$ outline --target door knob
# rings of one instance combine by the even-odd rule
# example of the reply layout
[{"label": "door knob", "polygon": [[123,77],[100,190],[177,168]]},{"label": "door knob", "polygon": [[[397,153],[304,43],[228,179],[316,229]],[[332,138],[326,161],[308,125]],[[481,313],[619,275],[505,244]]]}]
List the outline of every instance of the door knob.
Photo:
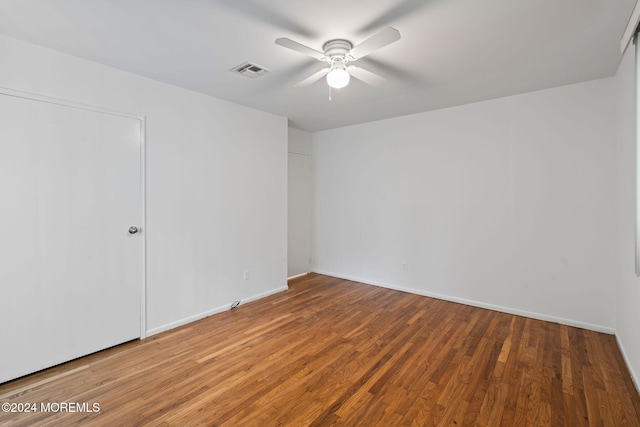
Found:
[{"label": "door knob", "polygon": [[131,226],[128,231],[131,234],[135,234],[139,231],[137,227],[133,226]]}]

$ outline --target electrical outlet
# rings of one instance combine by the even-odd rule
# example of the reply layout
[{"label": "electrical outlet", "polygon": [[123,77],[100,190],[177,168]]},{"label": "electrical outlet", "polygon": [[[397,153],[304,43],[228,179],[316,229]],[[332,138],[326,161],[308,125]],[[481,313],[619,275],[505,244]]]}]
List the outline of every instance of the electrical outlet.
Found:
[{"label": "electrical outlet", "polygon": [[402,271],[407,272],[408,270],[408,262],[404,261],[402,263]]},{"label": "electrical outlet", "polygon": [[250,279],[250,271],[249,269],[245,269],[243,272],[243,280],[246,281]]}]

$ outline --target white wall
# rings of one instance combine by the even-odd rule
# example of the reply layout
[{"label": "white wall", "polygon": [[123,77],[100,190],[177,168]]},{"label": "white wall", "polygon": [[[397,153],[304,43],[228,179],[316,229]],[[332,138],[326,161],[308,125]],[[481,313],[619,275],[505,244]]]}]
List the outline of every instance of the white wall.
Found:
[{"label": "white wall", "polygon": [[314,221],[312,228],[313,271],[376,284],[594,329],[613,333],[616,312],[614,299],[616,210],[614,82],[611,78],[313,134],[312,176]]},{"label": "white wall", "polygon": [[288,158],[288,262],[287,273],[289,278],[309,272],[310,268],[310,226],[311,221],[310,202],[310,167],[311,145],[311,133],[289,127],[288,136],[288,145],[289,149]]},{"label": "white wall", "polygon": [[312,134],[306,131],[301,130],[296,128],[288,127],[288,153],[294,153],[309,156],[311,156],[312,152]]},{"label": "white wall", "polygon": [[[147,327],[151,334],[229,307],[233,301],[251,299],[286,288],[286,241],[287,123],[286,119],[172,86],[5,37],[0,35],[0,86],[147,116]],[[250,268],[250,280],[244,281],[242,271]]]},{"label": "white wall", "polygon": [[618,341],[637,386],[640,385],[640,281],[635,274],[635,239],[636,163],[636,106],[635,55],[634,46],[629,46],[616,75],[617,115],[617,136],[618,204],[618,270],[619,274],[615,279],[617,286],[616,315],[616,334]]}]

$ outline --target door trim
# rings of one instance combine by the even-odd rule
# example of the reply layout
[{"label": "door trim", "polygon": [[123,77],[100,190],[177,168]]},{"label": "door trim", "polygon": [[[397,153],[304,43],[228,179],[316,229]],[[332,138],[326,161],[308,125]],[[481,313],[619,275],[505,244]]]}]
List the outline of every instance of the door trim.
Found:
[{"label": "door trim", "polygon": [[140,236],[142,239],[141,252],[141,280],[140,335],[140,339],[147,338],[146,321],[146,253],[147,240],[146,237],[146,116],[142,115],[119,111],[82,103],[14,89],[0,86],[0,94],[20,98],[85,110],[129,118],[138,120],[140,125],[140,179],[141,201],[141,231]]}]

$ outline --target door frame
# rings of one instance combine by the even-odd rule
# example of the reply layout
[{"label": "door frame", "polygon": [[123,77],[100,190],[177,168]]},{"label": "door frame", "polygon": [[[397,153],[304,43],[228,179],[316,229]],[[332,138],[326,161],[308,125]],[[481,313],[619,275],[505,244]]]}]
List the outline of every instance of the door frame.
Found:
[{"label": "door frame", "polygon": [[[288,279],[290,279],[306,275],[311,271],[311,261],[312,257],[311,252],[311,217],[312,213],[311,205],[312,201],[311,192],[311,155],[302,152],[292,151],[288,151],[287,162],[287,170],[288,174],[291,170],[289,160],[291,156],[298,156],[302,159],[306,159],[307,163],[307,168],[305,172],[306,186],[306,193],[308,197],[305,204],[307,226],[305,230],[306,253],[305,262],[306,267],[304,272],[295,274],[290,276],[288,270],[287,272]],[[291,194],[288,194],[288,205],[291,200]],[[287,271],[289,268],[289,259],[287,259]],[[291,220],[291,218],[288,218],[288,227]],[[288,176],[288,187],[290,177]],[[289,253],[291,248],[287,247]]]},{"label": "door frame", "polygon": [[147,335],[146,326],[146,250],[147,243],[146,234],[146,116],[142,115],[119,111],[73,101],[4,87],[0,86],[0,94],[20,98],[73,108],[134,119],[139,121],[140,131],[140,173],[141,209],[141,222],[140,227],[143,232],[139,234],[142,239],[141,252],[141,277],[139,278],[141,283],[140,316],[140,340],[144,339]]}]

